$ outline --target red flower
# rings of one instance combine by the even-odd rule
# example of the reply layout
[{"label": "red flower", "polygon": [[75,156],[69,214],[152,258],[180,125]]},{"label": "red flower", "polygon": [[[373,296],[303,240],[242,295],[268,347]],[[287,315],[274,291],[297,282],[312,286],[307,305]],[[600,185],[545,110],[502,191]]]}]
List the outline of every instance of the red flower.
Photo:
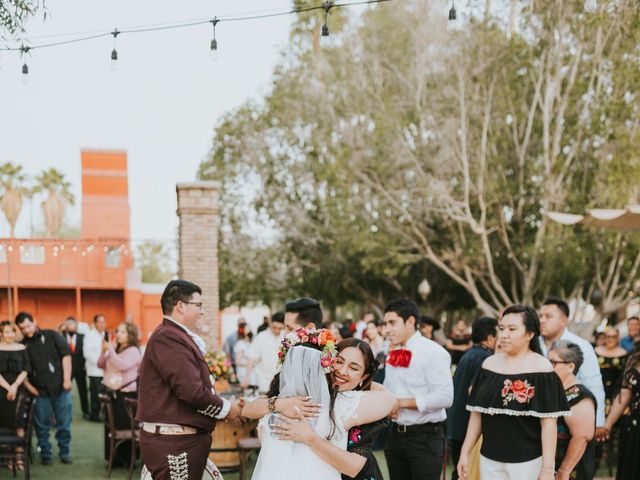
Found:
[{"label": "red flower", "polygon": [[512,391],[516,394],[522,393],[523,395],[526,391],[526,387],[525,383],[521,380],[515,380],[512,385]]},{"label": "red flower", "polygon": [[514,397],[517,402],[520,403],[527,403],[528,399],[526,393],[518,392],[519,393],[515,393]]},{"label": "red flower", "polygon": [[503,387],[503,388],[501,392],[501,396],[503,397],[507,395],[509,391],[509,388],[510,387],[507,386]]},{"label": "red flower", "polygon": [[534,397],[535,393],[535,387],[533,386],[531,386],[527,388],[526,393],[527,397],[530,399]]},{"label": "red flower", "polygon": [[390,352],[386,363],[392,366],[405,368],[408,367],[411,360],[412,354],[410,350],[406,349],[398,349]]}]

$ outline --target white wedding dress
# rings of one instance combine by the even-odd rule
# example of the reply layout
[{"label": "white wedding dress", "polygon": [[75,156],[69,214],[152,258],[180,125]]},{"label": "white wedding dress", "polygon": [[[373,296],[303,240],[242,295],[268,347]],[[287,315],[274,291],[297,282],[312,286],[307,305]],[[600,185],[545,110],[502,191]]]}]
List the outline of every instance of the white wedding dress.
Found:
[{"label": "white wedding dress", "polygon": [[[261,449],[253,475],[251,480],[341,480],[341,473],[325,462],[305,444],[277,438],[270,433],[269,423],[278,421],[278,415],[269,414],[261,419],[258,426],[261,442]],[[319,400],[323,406],[320,416],[314,421],[310,422],[315,432],[323,438],[327,438],[331,432],[331,423],[329,417],[329,391],[325,376],[320,365],[320,351],[305,347],[293,347],[288,353],[281,372],[280,396],[307,395]],[[356,416],[356,410],[360,402],[362,391],[338,393],[334,405],[335,430],[329,441],[337,447],[346,450],[348,432],[345,426],[347,420]]]}]

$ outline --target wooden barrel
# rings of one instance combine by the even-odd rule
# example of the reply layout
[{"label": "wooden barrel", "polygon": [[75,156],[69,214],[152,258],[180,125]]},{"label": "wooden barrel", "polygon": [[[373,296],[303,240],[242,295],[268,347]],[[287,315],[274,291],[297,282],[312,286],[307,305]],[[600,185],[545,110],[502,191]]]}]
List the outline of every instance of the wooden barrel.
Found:
[{"label": "wooden barrel", "polygon": [[[241,439],[251,437],[257,426],[257,420],[253,420],[240,425],[233,422],[218,422],[212,436],[212,449],[221,448],[237,448],[237,442]],[[228,469],[239,468],[240,462],[239,452],[211,452],[209,457],[219,468]]]}]

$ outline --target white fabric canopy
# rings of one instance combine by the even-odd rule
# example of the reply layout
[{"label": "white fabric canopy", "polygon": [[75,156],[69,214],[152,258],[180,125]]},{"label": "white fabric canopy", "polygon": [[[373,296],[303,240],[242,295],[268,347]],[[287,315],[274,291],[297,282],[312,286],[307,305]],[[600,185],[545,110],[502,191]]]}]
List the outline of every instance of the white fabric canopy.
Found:
[{"label": "white fabric canopy", "polygon": [[640,230],[640,205],[630,205],[623,209],[594,209],[588,210],[586,214],[582,215],[558,212],[546,212],[547,217],[558,223],[566,225],[574,225],[580,223],[584,225],[589,225],[619,230]]}]

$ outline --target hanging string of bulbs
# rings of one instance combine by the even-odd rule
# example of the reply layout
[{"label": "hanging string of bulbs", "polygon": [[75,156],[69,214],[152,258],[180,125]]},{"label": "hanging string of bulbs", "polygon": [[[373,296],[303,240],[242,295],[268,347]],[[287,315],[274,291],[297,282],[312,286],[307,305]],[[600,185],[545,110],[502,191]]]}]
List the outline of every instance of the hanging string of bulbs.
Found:
[{"label": "hanging string of bulbs", "polygon": [[0,51],[18,51],[23,60],[21,81],[26,84],[29,80],[29,68],[26,57],[34,50],[84,42],[108,36],[113,36],[113,47],[110,57],[112,70],[118,70],[118,63],[117,36],[136,33],[148,33],[171,29],[182,29],[210,23],[213,29],[213,37],[209,45],[210,49],[210,58],[216,61],[218,57],[218,41],[216,37],[216,26],[222,22],[235,22],[256,20],[315,11],[323,11],[324,21],[321,30],[321,34],[324,38],[329,36],[328,18],[331,10],[335,8],[342,8],[354,6],[385,3],[393,0],[364,0],[339,3],[334,0],[326,0],[320,5],[300,7],[278,12],[272,11],[250,15],[234,14],[219,18],[216,16],[212,19],[207,19],[164,25],[149,25],[133,28],[118,30],[118,27],[109,32],[101,32],[72,39],[34,45],[22,45],[14,47],[0,47]]}]

